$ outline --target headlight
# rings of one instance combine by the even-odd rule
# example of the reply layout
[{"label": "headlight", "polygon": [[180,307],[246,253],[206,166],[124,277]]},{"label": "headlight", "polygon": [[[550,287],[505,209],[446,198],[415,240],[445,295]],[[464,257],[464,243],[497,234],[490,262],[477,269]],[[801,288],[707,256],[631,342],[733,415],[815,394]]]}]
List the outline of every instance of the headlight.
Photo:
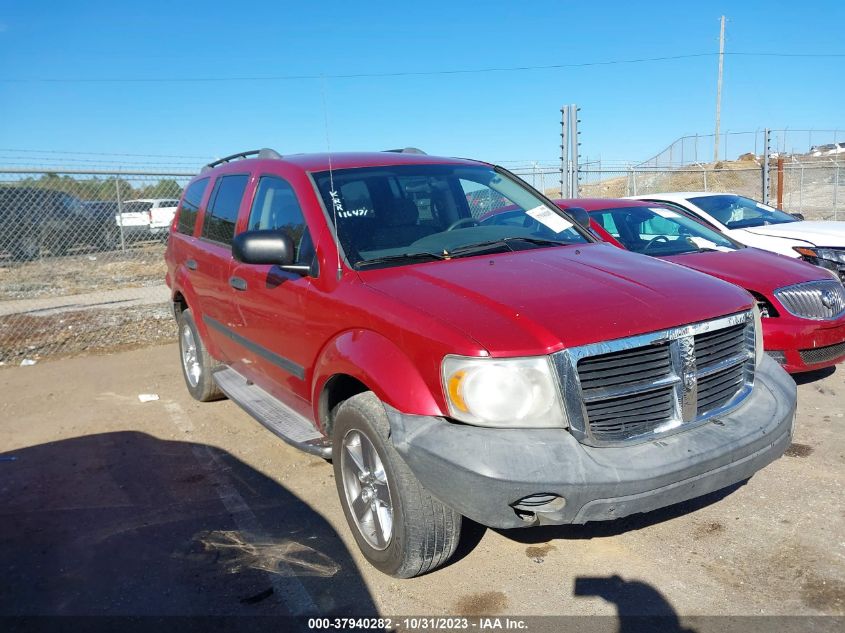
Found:
[{"label": "headlight", "polygon": [[764,354],[763,332],[760,308],[755,304],[753,309],[754,321],[755,347],[755,366],[759,366],[763,358]]},{"label": "headlight", "polygon": [[567,424],[560,401],[558,389],[549,357],[517,358],[506,359],[446,356],[442,364],[442,379],[451,417],[472,424],[484,426],[507,428],[534,428],[549,427],[564,428]]},{"label": "headlight", "polygon": [[800,254],[803,258],[811,263],[818,265],[835,273],[840,273],[843,266],[845,266],[845,249],[824,247],[793,247],[793,250]]}]

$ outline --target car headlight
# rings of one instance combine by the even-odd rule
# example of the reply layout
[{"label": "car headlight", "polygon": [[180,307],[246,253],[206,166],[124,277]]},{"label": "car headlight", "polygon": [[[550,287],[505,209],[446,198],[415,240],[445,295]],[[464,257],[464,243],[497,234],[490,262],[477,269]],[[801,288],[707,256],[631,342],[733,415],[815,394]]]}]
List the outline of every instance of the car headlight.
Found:
[{"label": "car headlight", "polygon": [[845,249],[825,247],[793,247],[794,250],[806,259],[825,261],[845,265]]},{"label": "car headlight", "polygon": [[763,329],[760,309],[756,303],[753,308],[754,322],[755,346],[755,367],[759,367],[764,355]]},{"label": "car headlight", "polygon": [[445,356],[442,365],[442,382],[451,417],[474,425],[505,428],[562,428],[567,426],[550,357],[514,358],[505,359],[452,356]]}]

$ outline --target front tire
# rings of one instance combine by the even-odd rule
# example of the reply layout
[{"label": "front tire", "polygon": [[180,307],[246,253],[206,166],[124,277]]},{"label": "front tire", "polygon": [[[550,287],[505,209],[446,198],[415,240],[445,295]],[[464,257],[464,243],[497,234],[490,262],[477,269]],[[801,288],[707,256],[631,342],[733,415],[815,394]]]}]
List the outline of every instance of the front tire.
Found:
[{"label": "front tire", "polygon": [[429,572],[444,564],[454,554],[460,534],[462,516],[443,504],[424,489],[389,441],[389,424],[383,405],[371,391],[348,398],[335,409],[333,433],[334,452],[332,461],[335,479],[343,511],[361,551],[370,563],[379,570],[394,577],[409,578]]},{"label": "front tire", "polygon": [[198,401],[205,402],[221,399],[224,395],[213,378],[212,374],[214,369],[220,366],[219,362],[213,359],[207,350],[198,332],[190,309],[185,309],[180,314],[178,319],[179,335],[179,347],[182,370],[186,385],[191,395]]}]

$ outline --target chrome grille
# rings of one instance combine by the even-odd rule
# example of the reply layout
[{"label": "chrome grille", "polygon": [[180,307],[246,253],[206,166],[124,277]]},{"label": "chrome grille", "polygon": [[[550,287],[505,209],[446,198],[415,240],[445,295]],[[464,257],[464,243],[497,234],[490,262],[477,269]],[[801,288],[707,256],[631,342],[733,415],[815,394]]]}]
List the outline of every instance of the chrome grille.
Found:
[{"label": "chrome grille", "polygon": [[802,350],[798,350],[803,362],[810,365],[829,362],[841,357],[845,356],[845,342],[828,346]]},{"label": "chrome grille", "polygon": [[808,282],[782,288],[775,291],[775,296],[789,313],[799,317],[817,320],[824,320],[833,319],[845,313],[845,288],[841,282],[831,279],[820,281]]},{"label": "chrome grille", "polygon": [[584,396],[588,399],[592,396],[642,383],[648,385],[668,374],[671,369],[671,361],[669,344],[634,349],[582,359],[577,366]]},{"label": "chrome grille", "polygon": [[713,365],[730,359],[746,352],[746,342],[742,334],[745,328],[745,323],[714,331],[699,334],[694,337],[696,360],[699,366]]},{"label": "chrome grille", "polygon": [[605,441],[619,441],[648,432],[671,417],[674,409],[674,386],[667,386],[648,393],[636,393],[625,396],[585,403],[591,431],[594,436]]},{"label": "chrome grille", "polygon": [[645,441],[694,426],[736,405],[750,392],[754,373],[754,319],[750,311],[713,320],[640,336],[564,350],[553,356],[562,388],[572,431],[581,442],[592,445],[614,445]]},{"label": "chrome grille", "polygon": [[737,364],[698,379],[697,408],[697,414],[702,415],[719,408],[723,406],[731,400],[743,385],[744,379],[744,368],[742,364]]}]

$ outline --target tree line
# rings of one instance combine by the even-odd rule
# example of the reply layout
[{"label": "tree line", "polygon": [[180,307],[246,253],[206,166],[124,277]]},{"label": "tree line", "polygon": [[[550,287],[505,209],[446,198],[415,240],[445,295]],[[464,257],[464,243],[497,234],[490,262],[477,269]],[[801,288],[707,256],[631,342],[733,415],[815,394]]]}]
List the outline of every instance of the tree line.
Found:
[{"label": "tree line", "polygon": [[16,182],[14,186],[27,187],[33,187],[60,191],[73,195],[82,200],[103,200],[112,201],[117,200],[118,189],[122,200],[127,200],[141,198],[180,198],[183,188],[176,179],[168,178],[162,178],[155,182],[135,182],[118,177],[106,177],[76,178],[71,176],[52,173],[46,173],[37,178],[29,177]]}]

